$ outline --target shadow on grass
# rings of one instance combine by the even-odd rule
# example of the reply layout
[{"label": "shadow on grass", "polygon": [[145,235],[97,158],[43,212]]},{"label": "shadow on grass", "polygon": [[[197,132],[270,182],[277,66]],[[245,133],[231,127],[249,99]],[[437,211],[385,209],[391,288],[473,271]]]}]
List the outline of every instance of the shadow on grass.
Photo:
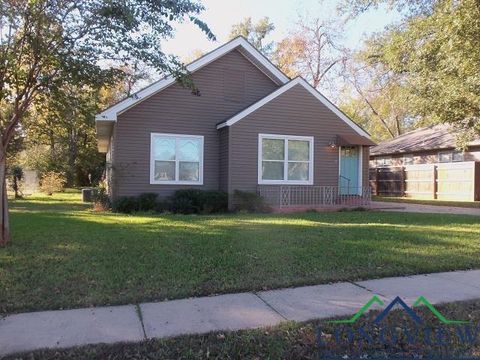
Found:
[{"label": "shadow on grass", "polygon": [[119,304],[231,292],[410,274],[480,267],[480,225],[470,217],[421,214],[398,214],[365,212],[323,213],[309,213],[289,215],[257,215],[233,214],[213,216],[139,215],[132,216],[84,211],[63,211],[56,204],[51,211],[42,211],[43,205],[31,204],[28,210],[17,208],[12,214],[13,243],[5,249],[0,249],[0,287],[7,290],[0,293],[0,304],[2,312],[65,308],[105,304]]}]

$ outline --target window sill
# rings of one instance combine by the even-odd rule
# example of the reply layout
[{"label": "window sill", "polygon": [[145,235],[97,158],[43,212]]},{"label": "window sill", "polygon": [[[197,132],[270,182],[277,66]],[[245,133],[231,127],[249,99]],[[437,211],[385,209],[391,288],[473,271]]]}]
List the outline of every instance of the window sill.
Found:
[{"label": "window sill", "polygon": [[203,181],[201,182],[182,181],[150,181],[150,185],[199,185],[199,186],[203,185]]},{"label": "window sill", "polygon": [[261,180],[263,181],[258,181],[258,185],[313,185],[313,181],[273,181],[275,180],[270,181],[266,180]]}]

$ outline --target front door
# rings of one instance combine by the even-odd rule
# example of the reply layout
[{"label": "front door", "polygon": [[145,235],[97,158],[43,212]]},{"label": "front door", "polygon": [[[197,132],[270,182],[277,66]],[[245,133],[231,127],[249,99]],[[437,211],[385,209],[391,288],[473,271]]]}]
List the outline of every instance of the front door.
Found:
[{"label": "front door", "polygon": [[339,179],[340,195],[360,195],[359,180],[359,170],[360,154],[359,147],[355,146],[344,147],[342,146],[339,151],[340,151],[340,164]]}]

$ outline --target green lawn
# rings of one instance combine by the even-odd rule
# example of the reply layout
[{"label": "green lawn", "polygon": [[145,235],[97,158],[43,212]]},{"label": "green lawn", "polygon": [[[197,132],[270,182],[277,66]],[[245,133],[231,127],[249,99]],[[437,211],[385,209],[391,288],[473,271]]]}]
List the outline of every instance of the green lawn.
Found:
[{"label": "green lawn", "polygon": [[480,267],[480,222],[478,217],[468,216],[370,212],[307,213],[284,215],[231,214],[214,216],[155,215],[151,214],[125,215],[93,212],[79,200],[79,194],[60,194],[53,197],[37,196],[13,202],[11,213],[13,242],[9,246],[0,250],[0,312],[7,313],[45,309],[73,308],[94,305],[132,303],[209,294],[284,287],[308,284]]},{"label": "green lawn", "polygon": [[[435,307],[447,318],[466,320],[470,322],[470,333],[474,339],[473,344],[464,343],[454,334],[465,333],[465,327],[453,325],[442,326],[426,308],[416,309],[417,313],[432,331],[431,344],[419,344],[418,340],[414,340],[410,345],[406,339],[400,340],[391,337],[389,331],[385,331],[387,347],[377,341],[379,334],[370,345],[364,338],[361,342],[357,334],[354,346],[343,345],[333,348],[335,331],[339,325],[330,324],[325,320],[311,321],[303,323],[285,323],[271,328],[230,332],[214,332],[203,335],[187,336],[158,340],[151,340],[138,343],[122,343],[111,345],[92,345],[67,349],[44,350],[28,353],[14,355],[4,360],[61,360],[68,359],[87,360],[126,359],[130,360],[159,359],[197,360],[206,359],[281,359],[290,360],[323,358],[327,351],[339,355],[334,358],[394,359],[415,358],[434,358],[431,352],[448,351],[442,353],[442,359],[457,358],[467,359],[480,358],[480,334],[476,330],[480,321],[480,301],[473,301],[453,303]],[[412,322],[405,317],[405,311],[395,310],[381,322],[384,329],[398,329],[399,324],[407,329],[415,329]],[[378,311],[373,311],[363,316],[351,327],[357,331],[361,328],[370,330]],[[447,345],[443,347],[436,345],[438,341],[436,335],[442,330],[449,334],[453,334]],[[326,345],[322,347],[318,346],[317,337],[319,327],[321,329],[322,339]],[[420,330],[420,334],[425,334],[425,330]],[[442,341],[447,342],[445,334]]]},{"label": "green lawn", "polygon": [[427,200],[399,197],[377,196],[373,196],[371,200],[378,201],[391,202],[406,203],[426,205],[445,206],[461,207],[472,208],[480,208],[480,201],[473,201],[469,202],[465,201],[456,201],[434,200]]}]

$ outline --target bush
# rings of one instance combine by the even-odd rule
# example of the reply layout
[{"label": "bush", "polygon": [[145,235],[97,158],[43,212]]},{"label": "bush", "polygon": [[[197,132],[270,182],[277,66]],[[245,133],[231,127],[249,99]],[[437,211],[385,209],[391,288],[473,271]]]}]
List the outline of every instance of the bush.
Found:
[{"label": "bush", "polygon": [[14,192],[15,196],[16,199],[22,197],[21,192],[21,183],[24,176],[24,175],[23,171],[21,167],[17,165],[16,165],[11,168],[10,172],[11,182],[11,187]]},{"label": "bush", "polygon": [[226,212],[228,211],[228,195],[226,192],[218,191],[205,191],[204,193],[203,206],[201,212],[205,214],[213,213]]},{"label": "bush", "polygon": [[65,175],[62,173],[53,171],[49,171],[44,174],[41,179],[40,190],[47,195],[51,195],[55,192],[59,192],[63,191],[66,181]]},{"label": "bush", "polygon": [[143,193],[138,196],[138,209],[141,211],[152,211],[156,209],[158,193]]},{"label": "bush", "polygon": [[107,192],[105,188],[98,188],[93,190],[93,209],[96,211],[108,211],[111,207],[111,202]]},{"label": "bush", "polygon": [[113,211],[123,213],[130,213],[135,212],[139,210],[139,205],[138,198],[133,196],[127,196],[123,197],[120,197],[113,201],[112,207]]},{"label": "bush", "polygon": [[171,198],[171,210],[176,213],[187,214],[199,213],[204,214],[223,212],[228,211],[228,196],[225,192],[212,190],[210,191],[206,191],[191,189],[177,190]]},{"label": "bush", "polygon": [[205,191],[193,189],[177,190],[172,196],[166,199],[158,200],[158,194],[154,193],[144,193],[136,197],[121,197],[115,200],[112,207],[114,211],[124,213],[131,213],[137,211],[145,211],[170,212],[184,214],[206,214],[224,212],[228,211],[228,196],[225,192],[217,191]]},{"label": "bush", "polygon": [[240,211],[255,212],[266,212],[271,211],[269,207],[261,196],[255,193],[251,192],[246,192],[238,190],[235,190],[234,193],[235,202],[235,206],[236,210]]}]

